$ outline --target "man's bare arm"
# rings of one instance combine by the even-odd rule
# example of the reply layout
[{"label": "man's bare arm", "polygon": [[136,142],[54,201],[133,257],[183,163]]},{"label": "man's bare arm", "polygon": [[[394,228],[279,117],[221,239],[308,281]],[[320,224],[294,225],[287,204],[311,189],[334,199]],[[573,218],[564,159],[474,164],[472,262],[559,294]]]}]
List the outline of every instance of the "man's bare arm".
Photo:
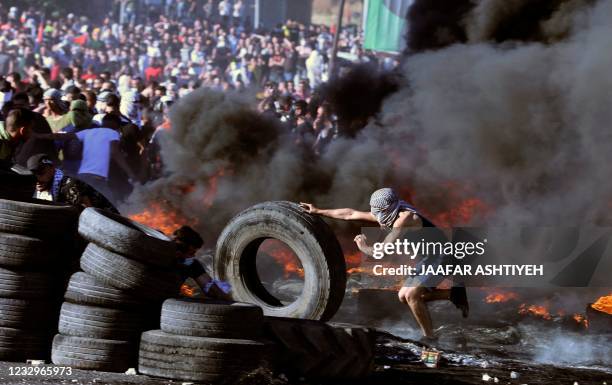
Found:
[{"label": "man's bare arm", "polygon": [[378,222],[375,216],[369,212],[360,211],[349,208],[331,209],[321,209],[316,207],[312,204],[308,203],[300,203],[300,206],[307,212],[313,214],[321,215],[327,217],[335,219],[346,220],[359,220],[363,221]]}]

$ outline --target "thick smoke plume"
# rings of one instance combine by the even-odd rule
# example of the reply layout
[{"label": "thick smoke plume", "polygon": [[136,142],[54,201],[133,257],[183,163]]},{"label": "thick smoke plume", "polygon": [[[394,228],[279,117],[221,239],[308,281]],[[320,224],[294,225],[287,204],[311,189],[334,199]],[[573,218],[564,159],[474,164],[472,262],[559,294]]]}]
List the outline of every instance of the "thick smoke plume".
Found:
[{"label": "thick smoke plume", "polygon": [[[200,90],[182,100],[172,111],[172,129],[163,145],[163,156],[169,176],[136,190],[127,208],[134,213],[153,200],[181,213],[186,218],[197,218],[200,229],[214,237],[233,214],[259,201],[282,199],[312,201],[322,206],[339,206],[366,209],[370,192],[387,184],[398,189],[404,197],[435,217],[475,198],[479,215],[455,218],[452,222],[537,225],[552,224],[603,223],[607,218],[612,195],[610,176],[612,137],[609,126],[612,121],[612,56],[612,1],[601,1],[592,6],[586,1],[515,1],[481,0],[476,3],[458,2],[456,8],[445,1],[416,1],[410,17],[428,16],[412,28],[410,39],[412,48],[403,65],[400,89],[385,101],[380,112],[364,129],[335,141],[318,160],[291,144],[275,125],[257,115],[241,97]],[[425,35],[430,29],[425,20],[438,20],[447,8],[452,7],[443,20],[448,26]]]}]

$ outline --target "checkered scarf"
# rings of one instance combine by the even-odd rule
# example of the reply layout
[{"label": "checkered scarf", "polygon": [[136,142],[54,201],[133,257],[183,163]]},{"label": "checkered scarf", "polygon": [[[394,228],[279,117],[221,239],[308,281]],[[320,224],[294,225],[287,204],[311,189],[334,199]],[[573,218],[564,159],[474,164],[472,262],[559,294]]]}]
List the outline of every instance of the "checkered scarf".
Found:
[{"label": "checkered scarf", "polygon": [[374,215],[381,226],[391,228],[401,211],[411,211],[415,213],[417,212],[415,208],[399,198],[393,189],[389,188],[383,188],[376,191],[372,194],[370,199],[371,213]]}]

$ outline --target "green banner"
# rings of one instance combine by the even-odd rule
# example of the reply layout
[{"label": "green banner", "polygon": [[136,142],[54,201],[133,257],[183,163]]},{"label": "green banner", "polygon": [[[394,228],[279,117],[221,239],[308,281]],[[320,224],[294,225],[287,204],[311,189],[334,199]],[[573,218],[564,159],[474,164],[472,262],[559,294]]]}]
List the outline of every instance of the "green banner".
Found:
[{"label": "green banner", "polygon": [[407,24],[407,11],[414,0],[367,0],[365,16],[365,33],[364,48],[369,50],[391,52],[400,52],[404,49]]}]

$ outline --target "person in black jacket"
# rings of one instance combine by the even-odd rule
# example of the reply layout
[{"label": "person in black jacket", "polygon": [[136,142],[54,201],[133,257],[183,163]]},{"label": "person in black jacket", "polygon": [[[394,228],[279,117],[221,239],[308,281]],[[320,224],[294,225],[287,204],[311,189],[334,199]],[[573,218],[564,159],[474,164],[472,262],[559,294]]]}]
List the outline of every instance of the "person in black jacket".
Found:
[{"label": "person in black jacket", "polygon": [[36,187],[33,198],[61,203],[68,204],[81,208],[93,207],[107,210],[111,212],[118,213],[118,211],[106,198],[92,187],[84,182],[72,177],[66,176],[61,170],[56,168],[54,162],[45,154],[37,154],[30,157],[27,162],[27,168],[33,173],[37,180]]}]

